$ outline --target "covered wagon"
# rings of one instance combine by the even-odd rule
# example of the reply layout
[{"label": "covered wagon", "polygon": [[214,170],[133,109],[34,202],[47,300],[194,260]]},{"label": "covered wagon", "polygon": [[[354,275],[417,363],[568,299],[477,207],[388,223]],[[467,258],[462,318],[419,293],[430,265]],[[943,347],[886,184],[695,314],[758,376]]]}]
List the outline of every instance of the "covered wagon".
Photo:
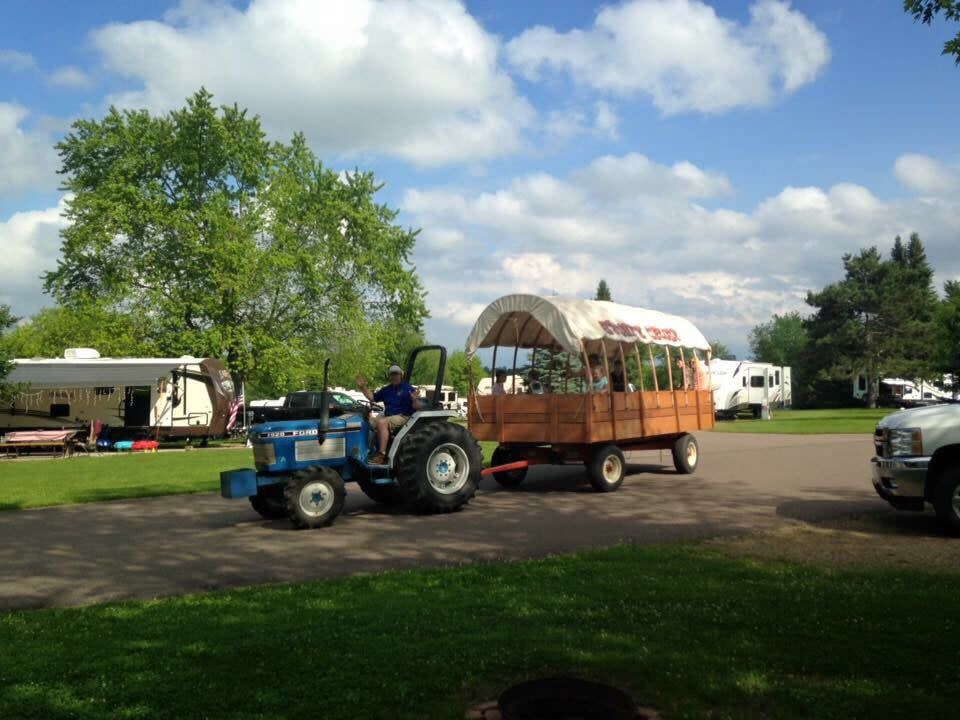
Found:
[{"label": "covered wagon", "polygon": [[493,348],[492,369],[506,357],[516,375],[520,351],[529,352],[526,391],[483,395],[473,391],[468,400],[468,424],[476,439],[498,442],[489,471],[502,486],[515,486],[522,482],[530,464],[584,462],[592,485],[599,491],[614,491],[623,481],[626,451],[670,449],[677,472],[693,473],[698,463],[698,447],[693,432],[714,427],[714,411],[709,372],[710,346],[701,332],[687,319],[661,312],[602,301],[517,294],[497,298],[480,315],[467,339],[466,352],[471,357],[481,348]]}]

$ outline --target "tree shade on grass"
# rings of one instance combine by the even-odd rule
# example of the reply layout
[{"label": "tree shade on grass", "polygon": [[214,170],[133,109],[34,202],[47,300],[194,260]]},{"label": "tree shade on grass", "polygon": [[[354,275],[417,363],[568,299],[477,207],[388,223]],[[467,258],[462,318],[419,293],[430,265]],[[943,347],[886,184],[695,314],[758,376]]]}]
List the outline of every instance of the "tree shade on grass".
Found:
[{"label": "tree shade on grass", "polygon": [[846,434],[873,433],[879,419],[895,411],[890,409],[872,409],[859,408],[853,409],[809,410],[773,410],[773,420],[738,419],[734,421],[719,421],[714,429],[719,432],[806,434]]},{"label": "tree shade on grass", "polygon": [[[224,470],[253,466],[252,452],[248,449],[216,450],[209,449],[185,452],[171,452],[63,459],[11,461],[0,461],[0,510],[14,510],[36,507],[174,494],[215,491],[219,490],[219,473]],[[496,443],[483,442],[484,457],[489,460]]]},{"label": "tree shade on grass", "polygon": [[467,705],[492,698],[515,681],[551,674],[565,674],[611,682],[668,717],[886,718],[953,717],[960,694],[956,615],[948,611],[960,592],[960,576],[868,570],[840,573],[799,565],[736,560],[699,548],[624,548],[540,561],[364,576],[330,582],[252,589],[158,601],[50,611],[10,612],[0,618],[0,717],[25,720],[163,718],[462,718]]}]

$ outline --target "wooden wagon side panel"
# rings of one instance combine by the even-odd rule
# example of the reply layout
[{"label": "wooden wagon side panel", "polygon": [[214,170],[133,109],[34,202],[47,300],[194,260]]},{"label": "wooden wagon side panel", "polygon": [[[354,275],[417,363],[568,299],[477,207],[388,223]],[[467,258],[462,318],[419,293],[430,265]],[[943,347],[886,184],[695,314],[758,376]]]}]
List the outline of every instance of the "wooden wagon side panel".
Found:
[{"label": "wooden wagon side panel", "polygon": [[468,418],[471,431],[478,440],[490,440],[505,443],[572,444],[621,442],[663,435],[671,435],[713,428],[714,421],[711,391],[678,390],[599,394],[470,396]]}]

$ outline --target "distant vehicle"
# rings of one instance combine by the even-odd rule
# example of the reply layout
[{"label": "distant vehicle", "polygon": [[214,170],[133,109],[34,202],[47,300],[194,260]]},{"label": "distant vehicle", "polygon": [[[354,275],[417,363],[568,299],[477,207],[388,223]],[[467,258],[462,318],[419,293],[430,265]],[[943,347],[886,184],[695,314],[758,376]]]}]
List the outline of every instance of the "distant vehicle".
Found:
[{"label": "distant vehicle", "polygon": [[435,406],[440,409],[447,410],[458,410],[461,405],[458,393],[452,386],[446,385],[442,386],[439,393],[439,397],[434,398],[435,388],[428,386],[420,385],[415,387],[419,391],[420,395],[428,400]]},{"label": "distant vehicle", "polygon": [[710,363],[712,378],[715,411],[718,418],[732,418],[741,413],[749,413],[759,418],[764,401],[770,407],[788,408],[792,406],[792,371],[790,367],[749,361],[744,361],[713,359]]},{"label": "distant vehicle", "polygon": [[233,382],[224,364],[217,359],[186,356],[178,358],[105,358],[92,348],[72,348],[66,350],[63,358],[41,359],[15,359],[7,381],[22,387],[11,405],[0,409],[0,431],[33,429],[88,428],[94,420],[109,426],[111,439],[150,437],[162,439],[219,437],[225,434],[234,398]]},{"label": "distant vehicle", "polygon": [[[519,375],[510,375],[508,374],[504,384],[507,394],[521,394],[526,392],[526,382],[523,376]],[[480,380],[477,385],[477,395],[491,395],[494,382],[494,378],[488,377]]]},{"label": "distant vehicle", "polygon": [[[877,402],[881,407],[901,407],[906,408],[945,403],[954,401],[952,393],[941,389],[932,383],[898,378],[885,378],[880,381]],[[859,400],[866,400],[868,393],[868,380],[864,374],[858,374],[853,383],[853,397]]]},{"label": "distant vehicle", "polygon": [[872,461],[874,486],[877,493],[897,510],[923,511],[926,503],[932,504],[940,521],[955,533],[960,533],[960,405],[938,405],[904,410],[888,415],[879,422],[874,436],[875,456]]},{"label": "distant vehicle", "polygon": [[[323,391],[298,391],[290,393],[279,401],[253,401],[260,404],[251,403],[252,423],[286,420],[315,419],[320,417],[322,403]],[[343,391],[329,390],[330,401],[329,405],[331,418],[353,412],[368,411],[372,408],[369,403],[360,401]]]}]

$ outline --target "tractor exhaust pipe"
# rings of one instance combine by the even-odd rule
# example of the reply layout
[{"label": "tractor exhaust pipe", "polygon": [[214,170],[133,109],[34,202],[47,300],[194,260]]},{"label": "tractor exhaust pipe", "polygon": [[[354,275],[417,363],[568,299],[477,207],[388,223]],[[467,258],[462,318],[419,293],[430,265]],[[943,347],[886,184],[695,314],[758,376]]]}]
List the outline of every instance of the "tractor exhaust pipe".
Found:
[{"label": "tractor exhaust pipe", "polygon": [[321,395],[320,416],[318,427],[318,442],[321,446],[325,441],[329,426],[329,419],[330,411],[329,407],[330,401],[328,386],[329,367],[331,362],[330,358],[327,358],[324,363],[323,380],[323,391]]}]

